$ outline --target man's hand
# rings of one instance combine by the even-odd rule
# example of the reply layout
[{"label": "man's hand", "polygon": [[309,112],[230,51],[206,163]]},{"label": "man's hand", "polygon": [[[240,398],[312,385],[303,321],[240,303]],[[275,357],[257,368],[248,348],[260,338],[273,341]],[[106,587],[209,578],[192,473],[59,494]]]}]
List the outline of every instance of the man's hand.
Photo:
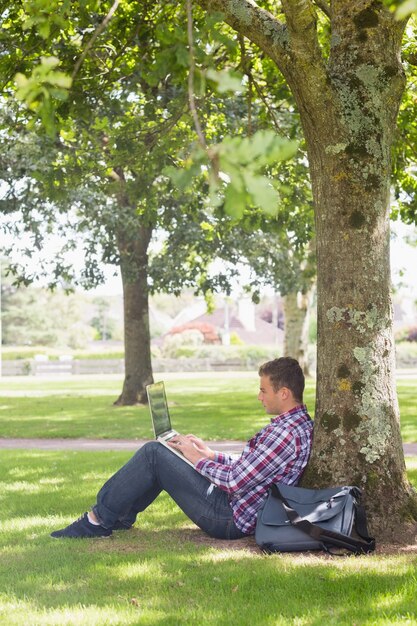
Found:
[{"label": "man's hand", "polygon": [[214,459],[215,452],[208,447],[201,439],[191,434],[185,435],[177,435],[168,441],[168,445],[174,448],[183,454],[190,461],[195,464],[201,459],[204,458]]}]

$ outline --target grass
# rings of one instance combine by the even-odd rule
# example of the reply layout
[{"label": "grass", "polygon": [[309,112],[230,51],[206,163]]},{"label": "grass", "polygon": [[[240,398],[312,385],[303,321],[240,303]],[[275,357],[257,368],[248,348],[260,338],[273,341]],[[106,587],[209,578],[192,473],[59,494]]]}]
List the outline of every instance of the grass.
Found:
[{"label": "grass", "polygon": [[[68,542],[49,539],[50,531],[68,524],[93,503],[97,489],[130,455],[118,452],[53,452],[0,450],[0,623],[7,625],[144,625],[173,626],[204,623],[210,626],[288,626],[416,624],[417,616],[415,552],[332,559],[320,554],[261,555],[253,542],[213,542],[195,527],[165,494],[144,513],[132,531],[114,534],[109,540]],[[138,438],[151,436],[147,407],[112,407],[112,403],[120,391],[122,379],[116,376],[82,377],[67,379],[3,379],[0,383],[0,416],[2,437],[105,437]],[[173,418],[180,431],[193,431],[208,439],[227,438],[245,439],[266,422],[266,417],[257,400],[257,378],[255,373],[220,373],[216,375],[164,375]],[[401,380],[398,384],[404,441],[417,441],[417,422],[415,414],[415,381]],[[410,480],[417,486],[417,458],[406,458]],[[312,409],[314,405],[314,384],[309,380],[305,400]]]},{"label": "grass", "polygon": [[[111,539],[94,541],[62,541],[49,539],[49,532],[71,521],[92,503],[98,486],[129,457],[125,453],[6,451],[0,452],[0,623],[7,625],[56,626],[155,625],[170,626],[204,624],[211,626],[275,626],[370,625],[415,624],[417,619],[415,553],[381,554],[359,557],[333,558],[318,554],[294,554],[265,556],[245,540],[234,543],[208,540],[203,533],[196,529],[167,496],[161,496],[141,517],[132,531],[114,534]],[[409,477],[417,487],[417,458],[408,458]]]},{"label": "grass", "polygon": [[[122,385],[122,377],[114,376],[85,376],[49,379],[38,377],[7,377],[0,380],[0,411],[1,437],[122,438],[148,438],[152,436],[148,410],[146,406],[126,407],[114,407],[113,402],[119,395]],[[207,374],[164,374],[159,377],[165,379],[173,422],[178,430],[185,432],[194,432],[207,439],[246,439],[267,422],[261,405],[257,402],[258,380],[255,372],[222,372]],[[416,383],[415,379],[399,379],[398,386],[403,442],[417,442],[417,416],[415,392]],[[307,380],[305,399],[312,415],[314,407],[315,388],[313,380]]]},{"label": "grass", "polygon": [[16,360],[28,360],[33,359],[38,355],[42,355],[47,356],[49,360],[58,360],[63,354],[70,355],[75,359],[124,359],[124,348],[111,350],[108,348],[97,349],[97,351],[87,350],[76,350],[68,348],[56,348],[44,346],[2,346],[1,357],[3,361]]}]

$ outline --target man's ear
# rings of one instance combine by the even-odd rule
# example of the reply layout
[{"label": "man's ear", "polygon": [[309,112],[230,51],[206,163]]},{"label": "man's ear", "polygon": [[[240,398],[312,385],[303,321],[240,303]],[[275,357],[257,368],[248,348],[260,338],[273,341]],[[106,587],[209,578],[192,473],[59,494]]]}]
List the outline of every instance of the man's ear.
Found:
[{"label": "man's ear", "polygon": [[282,400],[287,400],[289,397],[291,392],[290,391],[287,387],[281,387],[280,392],[281,392],[281,396]]}]

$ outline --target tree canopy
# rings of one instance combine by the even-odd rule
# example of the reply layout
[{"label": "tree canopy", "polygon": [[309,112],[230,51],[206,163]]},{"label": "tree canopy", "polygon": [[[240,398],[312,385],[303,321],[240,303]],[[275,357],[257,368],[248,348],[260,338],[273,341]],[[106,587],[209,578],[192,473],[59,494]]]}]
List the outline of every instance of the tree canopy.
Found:
[{"label": "tree canopy", "polygon": [[[83,286],[92,287],[102,280],[101,263],[120,264],[125,292],[167,289],[178,292],[184,285],[206,294],[217,289],[228,290],[234,269],[212,277],[207,268],[215,256],[242,258],[247,226],[238,231],[234,224],[255,203],[268,213],[276,213],[277,191],[271,182],[276,160],[289,156],[295,148],[296,125],[290,103],[272,115],[267,94],[261,92],[260,81],[267,82],[268,61],[264,69],[243,41],[232,37],[218,15],[206,19],[202,14],[194,20],[192,36],[178,25],[184,17],[184,8],[170,3],[161,8],[151,3],[135,8],[130,4],[65,3],[44,8],[40,15],[32,6],[14,7],[4,15],[8,38],[4,43],[12,52],[3,71],[11,79],[13,62],[17,81],[17,96],[27,107],[9,105],[3,124],[4,157],[2,178],[7,185],[2,204],[4,213],[12,216],[6,224],[17,240],[22,228],[29,233],[33,247],[43,250],[49,233],[62,233],[66,242],[52,263],[39,262],[33,272],[33,251],[28,245],[24,251],[29,259],[29,273],[22,265],[12,264],[12,268],[26,284],[42,272],[47,275],[51,286],[60,282],[69,287],[76,278],[71,263],[65,260],[66,251],[74,252],[82,239],[86,262],[80,279]],[[126,307],[125,327],[133,320],[142,320],[141,340],[131,361],[149,361],[141,375],[140,398],[150,375],[149,337],[146,311],[137,313],[138,302]],[[198,120],[203,124],[206,150],[196,143],[190,127],[189,102],[199,100]],[[164,254],[154,254],[150,266],[147,253],[152,237],[162,229],[168,236]],[[258,246],[264,246],[264,269],[273,255],[264,234],[258,229]],[[185,88],[192,45],[196,80]],[[248,100],[230,101],[230,93],[244,90],[249,82]],[[279,120],[291,137],[278,136],[268,127]],[[292,230],[293,240],[302,229],[304,233],[297,245],[300,253],[310,226]],[[46,23],[47,13],[57,8],[58,17]],[[282,97],[287,91],[282,81],[274,89]],[[126,349],[129,353],[135,333],[130,330]],[[289,239],[281,241],[286,245],[281,260],[287,253]],[[20,48],[14,45],[20,31]],[[203,213],[208,210],[211,216],[205,219]],[[308,204],[302,210],[312,211]]]}]

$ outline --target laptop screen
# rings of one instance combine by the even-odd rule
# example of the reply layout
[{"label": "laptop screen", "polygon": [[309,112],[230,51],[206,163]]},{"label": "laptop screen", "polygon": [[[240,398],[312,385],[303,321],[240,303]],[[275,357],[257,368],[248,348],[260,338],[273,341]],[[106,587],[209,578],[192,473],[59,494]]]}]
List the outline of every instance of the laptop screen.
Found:
[{"label": "laptop screen", "polygon": [[171,430],[171,424],[164,386],[163,382],[148,385],[146,389],[148,397],[150,410],[154,429],[155,437],[157,437]]}]

